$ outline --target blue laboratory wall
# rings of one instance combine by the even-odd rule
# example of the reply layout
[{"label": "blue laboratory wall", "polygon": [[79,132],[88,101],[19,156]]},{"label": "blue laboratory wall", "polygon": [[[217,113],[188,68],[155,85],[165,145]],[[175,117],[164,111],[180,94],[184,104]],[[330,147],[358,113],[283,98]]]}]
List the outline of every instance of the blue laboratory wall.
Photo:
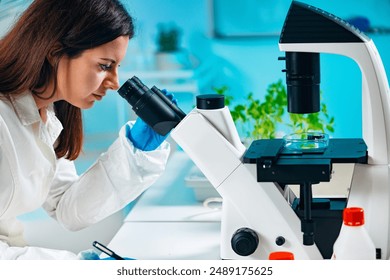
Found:
[{"label": "blue laboratory wall", "polygon": [[[278,36],[267,36],[232,38],[216,38],[212,35],[214,28],[210,10],[212,1],[208,0],[187,1],[177,0],[133,0],[123,2],[135,19],[136,33],[135,37],[130,41],[128,53],[120,71],[125,72],[130,69],[139,68],[150,68],[150,54],[156,50],[155,42],[158,24],[170,22],[176,24],[182,30],[181,45],[191,54],[200,73],[197,77],[200,88],[200,93],[213,93],[212,87],[225,85],[229,86],[229,94],[233,95],[237,102],[243,101],[249,92],[253,92],[256,97],[261,99],[264,95],[269,84],[280,79],[285,80],[285,76],[281,71],[284,67],[283,62],[278,61],[278,57],[283,55],[278,48]],[[321,81],[322,101],[326,103],[330,114],[336,118],[334,137],[361,137],[361,73],[355,62],[348,58],[336,55],[321,54]],[[114,92],[99,104],[84,113],[86,130],[88,139],[94,138],[94,141],[87,141],[86,149],[103,148],[115,139],[117,132],[122,124],[130,118],[134,118],[126,103]],[[389,0],[359,1],[346,0],[342,1],[309,0],[302,1],[316,6],[343,18],[362,16],[369,18],[373,26],[390,26],[388,15],[390,11],[390,4]],[[382,58],[386,71],[390,74],[390,34],[369,33],[377,47]],[[191,98],[178,95],[179,104],[187,109],[193,106]],[[283,4],[286,13],[290,1],[284,0]],[[236,5],[242,1],[225,1]],[[121,77],[122,83],[129,77]],[[241,6],[236,6],[238,14]]]}]

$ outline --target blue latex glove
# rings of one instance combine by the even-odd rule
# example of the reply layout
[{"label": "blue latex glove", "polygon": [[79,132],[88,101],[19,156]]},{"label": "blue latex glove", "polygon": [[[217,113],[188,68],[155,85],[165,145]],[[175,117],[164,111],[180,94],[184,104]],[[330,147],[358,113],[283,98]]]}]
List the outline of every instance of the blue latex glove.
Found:
[{"label": "blue latex glove", "polygon": [[164,89],[160,90],[163,92],[165,96],[169,98],[176,106],[177,104],[177,100],[174,96],[173,94],[169,93]]},{"label": "blue latex glove", "polygon": [[[78,254],[78,258],[81,260],[116,260],[116,259],[111,257],[101,258],[100,257],[94,250],[90,249],[91,250],[86,250],[81,252]],[[125,260],[134,260],[136,259],[125,257],[122,258]]]},{"label": "blue latex glove", "polygon": [[99,256],[94,250],[90,249],[89,250],[81,251],[78,255],[78,259],[83,260],[100,260],[100,258]]},{"label": "blue latex glove", "polygon": [[[94,250],[90,249],[90,250],[81,251],[77,256],[79,260],[95,261],[98,260],[106,261],[107,260],[117,260],[111,257],[101,258],[100,257]],[[124,260],[136,260],[131,258],[125,257],[123,257]]]},{"label": "blue latex glove", "polygon": [[[110,257],[105,258],[99,259],[102,260],[115,260],[117,259]],[[125,257],[122,258],[125,260],[136,260],[136,259]]]},{"label": "blue latex glove", "polygon": [[[135,123],[131,129],[127,124],[126,129],[126,136],[133,144],[137,148],[144,151],[152,151],[159,147],[166,138],[168,137],[169,133],[164,136],[158,134],[147,124],[140,118],[138,118]],[[161,90],[171,101],[177,105],[177,101],[172,94],[169,93],[165,90]]]}]

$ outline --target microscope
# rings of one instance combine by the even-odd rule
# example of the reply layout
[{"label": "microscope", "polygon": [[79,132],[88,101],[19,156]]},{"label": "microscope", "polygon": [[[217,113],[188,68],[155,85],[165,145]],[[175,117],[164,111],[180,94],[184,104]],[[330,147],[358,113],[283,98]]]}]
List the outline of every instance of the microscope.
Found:
[{"label": "microscope", "polygon": [[[138,115],[161,135],[171,132],[171,136],[204,174],[223,199],[221,226],[221,259],[268,259],[270,252],[288,251],[294,254],[295,259],[329,259],[342,224],[342,211],[345,207],[356,206],[365,209],[366,226],[377,249],[377,259],[389,259],[390,189],[389,164],[390,110],[388,81],[381,59],[372,40],[344,21],[330,14],[312,6],[293,1],[288,12],[281,34],[279,44],[280,50],[285,52],[288,107],[289,112],[304,114],[319,111],[320,105],[319,86],[320,80],[319,53],[342,54],[357,61],[362,73],[363,138],[331,139],[318,149],[292,150],[287,147],[285,139],[262,139],[253,141],[248,150],[241,142],[229,111],[220,95],[201,95],[197,97],[197,107],[186,115],[171,102],[163,97],[157,89],[148,90],[135,76],[127,81],[117,92],[131,104]],[[332,178],[333,164],[353,164],[354,168],[348,197],[341,200],[333,198],[312,198],[312,186],[321,182],[330,182]],[[284,198],[284,189],[291,184],[299,185],[300,193],[299,198],[291,204]],[[157,107],[167,107],[161,110],[161,118],[156,119]],[[315,135],[310,140],[323,140]]]},{"label": "microscope", "polygon": [[[362,128],[364,141],[367,146],[366,162],[359,160],[355,164],[349,193],[346,203],[348,207],[358,206],[365,210],[366,226],[377,249],[377,259],[389,259],[389,216],[390,212],[389,149],[390,115],[389,88],[385,70],[382,61],[373,41],[357,29],[341,19],[312,6],[293,1],[287,15],[281,34],[279,44],[280,50],[286,52],[286,80],[288,93],[289,111],[293,113],[305,113],[319,111],[319,70],[318,65],[319,53],[327,53],[343,55],[352,59],[358,64],[362,74]],[[346,139],[348,145],[352,144],[353,139]]]}]

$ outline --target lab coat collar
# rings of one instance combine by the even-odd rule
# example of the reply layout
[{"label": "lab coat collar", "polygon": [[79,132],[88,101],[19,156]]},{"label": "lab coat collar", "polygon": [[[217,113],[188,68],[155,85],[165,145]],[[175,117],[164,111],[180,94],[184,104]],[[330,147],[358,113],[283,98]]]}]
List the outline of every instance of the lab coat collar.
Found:
[{"label": "lab coat collar", "polygon": [[60,134],[63,128],[62,124],[55,115],[54,109],[54,105],[50,104],[47,108],[47,119],[46,124],[43,124],[39,111],[31,92],[27,92],[15,96],[11,95],[11,101],[16,112],[22,124],[26,126],[36,123],[39,123],[40,130],[39,133],[39,137],[46,143],[51,146],[52,146]]},{"label": "lab coat collar", "polygon": [[31,92],[25,92],[16,96],[12,95],[10,96],[11,102],[19,118],[23,125],[30,125],[34,123],[42,121],[41,120],[41,119],[38,108],[33,97]]}]

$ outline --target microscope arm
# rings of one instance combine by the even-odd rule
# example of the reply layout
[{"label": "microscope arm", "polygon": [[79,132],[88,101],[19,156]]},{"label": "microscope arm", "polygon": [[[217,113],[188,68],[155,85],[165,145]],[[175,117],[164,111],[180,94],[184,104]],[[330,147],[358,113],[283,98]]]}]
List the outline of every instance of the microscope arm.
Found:
[{"label": "microscope arm", "polygon": [[194,110],[188,114],[184,120],[171,132],[171,136],[176,142],[188,155],[203,173],[213,186],[217,188],[241,163],[240,159],[244,152],[245,148],[240,153],[202,114],[198,113],[197,109]]}]

